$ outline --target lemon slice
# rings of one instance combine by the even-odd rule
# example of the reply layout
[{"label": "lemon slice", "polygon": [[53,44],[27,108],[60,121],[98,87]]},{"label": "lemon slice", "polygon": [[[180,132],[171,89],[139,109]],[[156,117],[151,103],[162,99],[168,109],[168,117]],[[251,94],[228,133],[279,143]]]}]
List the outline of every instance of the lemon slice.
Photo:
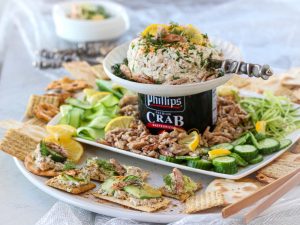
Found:
[{"label": "lemon slice", "polygon": [[224,156],[231,154],[231,153],[232,152],[227,149],[214,149],[208,152],[208,154],[210,159],[213,159],[217,157]]},{"label": "lemon slice", "polygon": [[87,101],[93,105],[97,103],[98,101],[107,96],[111,94],[110,92],[98,92],[94,93],[87,97]]},{"label": "lemon slice", "polygon": [[121,117],[117,117],[111,120],[106,126],[104,131],[107,132],[112,130],[116,128],[129,128],[130,124],[134,119],[134,117],[130,116],[119,116]]},{"label": "lemon slice", "polygon": [[54,143],[63,147],[67,152],[68,159],[76,163],[77,162],[79,161],[83,154],[84,150],[81,144],[78,142],[70,138],[66,139],[57,139],[53,136],[49,136],[45,138],[44,137],[44,141]]},{"label": "lemon slice", "polygon": [[266,130],[266,128],[267,122],[265,121],[257,121],[255,125],[255,128],[258,133],[260,133],[265,134]]},{"label": "lemon slice", "polygon": [[64,124],[60,124],[58,125],[48,125],[46,128],[47,132],[52,136],[56,138],[57,140],[62,139],[69,139],[73,136],[76,135],[76,128],[73,127],[69,125]]},{"label": "lemon slice", "polygon": [[192,131],[190,134],[179,141],[179,144],[185,145],[187,147],[192,151],[196,151],[194,150],[198,147],[200,140],[200,139],[199,135],[197,131]]}]

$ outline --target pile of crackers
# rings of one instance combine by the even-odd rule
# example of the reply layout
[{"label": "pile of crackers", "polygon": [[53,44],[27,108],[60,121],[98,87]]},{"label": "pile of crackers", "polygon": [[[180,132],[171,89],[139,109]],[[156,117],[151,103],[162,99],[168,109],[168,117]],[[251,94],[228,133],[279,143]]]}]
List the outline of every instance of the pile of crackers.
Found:
[{"label": "pile of crackers", "polygon": [[255,78],[243,77],[238,75],[234,75],[232,79],[231,79],[225,84],[237,87],[237,88],[255,92],[262,94],[266,91],[272,91],[275,95],[280,96],[284,96],[289,97],[291,101],[295,103],[300,104],[300,68],[294,68],[282,74],[278,74],[274,75],[267,80],[264,80]]}]

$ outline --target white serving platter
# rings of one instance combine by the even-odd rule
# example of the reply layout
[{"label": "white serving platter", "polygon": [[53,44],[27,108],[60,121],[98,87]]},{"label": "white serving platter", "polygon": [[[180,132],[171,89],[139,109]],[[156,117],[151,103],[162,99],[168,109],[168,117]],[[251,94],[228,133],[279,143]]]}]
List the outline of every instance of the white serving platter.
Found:
[{"label": "white serving platter", "polygon": [[[190,167],[183,165],[178,164],[164,161],[159,159],[153,158],[135,153],[127,151],[113,147],[92,141],[77,137],[76,140],[82,143],[97,147],[100,149],[107,150],[113,152],[119,153],[123,155],[137,159],[141,159],[151,163],[157,164],[165,166],[174,167],[178,168],[182,170],[188,171],[220,178],[232,179],[235,180],[240,179],[258,170],[268,164],[279,156],[286,151],[290,147],[288,147],[277,152],[269,155],[264,156],[264,160],[261,162],[253,165],[249,165],[244,168],[239,168],[239,171],[235,174],[227,174],[219,173],[212,171],[204,170]],[[292,140],[293,144],[299,139],[300,135],[300,128],[292,133],[291,133],[285,137]],[[60,114],[59,114],[51,120],[48,124],[50,125],[54,125],[58,124],[60,118]],[[247,96],[251,96],[262,97],[262,96],[254,93],[242,91],[240,95]],[[300,114],[300,110],[299,111]]]},{"label": "white serving platter", "polygon": [[[106,74],[110,77],[111,80],[120,85],[124,87],[137,93],[159,96],[167,96],[172,97],[192,95],[213,89],[223,84],[231,78],[233,74],[227,74],[219,78],[214,79],[209,81],[196,83],[177,85],[146,84],[130,81],[119,77],[113,74],[111,68],[114,65],[118,63],[122,63],[125,58],[127,58],[127,52],[130,42],[121,45],[113,49],[105,58],[103,62],[103,66]],[[216,38],[212,38],[211,40],[214,45],[223,52],[225,58],[239,61],[243,59],[239,49],[234,45],[230,43]]]}]

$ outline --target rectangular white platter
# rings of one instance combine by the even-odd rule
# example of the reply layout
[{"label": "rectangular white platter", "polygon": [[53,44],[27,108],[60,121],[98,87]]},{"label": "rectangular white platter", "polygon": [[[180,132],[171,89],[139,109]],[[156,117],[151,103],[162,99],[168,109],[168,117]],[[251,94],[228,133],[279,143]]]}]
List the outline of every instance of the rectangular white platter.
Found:
[{"label": "rectangular white platter", "polygon": [[[292,133],[291,133],[284,138],[290,139],[293,142],[290,146],[275,153],[268,155],[264,156],[264,160],[261,162],[253,165],[249,165],[244,168],[239,168],[239,171],[235,174],[224,174],[211,171],[194,168],[183,165],[178,164],[164,161],[159,159],[153,158],[147,156],[141,155],[128,151],[127,151],[113,147],[92,141],[81,138],[74,138],[79,142],[98,147],[100,149],[111,151],[137,159],[141,159],[148,162],[170,167],[175,167],[183,170],[211,176],[235,180],[240,179],[258,170],[273,161],[283,153],[290,147],[299,139],[300,135],[300,128]],[[58,124],[60,118],[60,114],[59,114],[51,120],[47,125],[54,125]],[[242,91],[242,96],[262,97],[262,96],[254,93]],[[298,111],[300,115],[300,110],[298,110]]]}]

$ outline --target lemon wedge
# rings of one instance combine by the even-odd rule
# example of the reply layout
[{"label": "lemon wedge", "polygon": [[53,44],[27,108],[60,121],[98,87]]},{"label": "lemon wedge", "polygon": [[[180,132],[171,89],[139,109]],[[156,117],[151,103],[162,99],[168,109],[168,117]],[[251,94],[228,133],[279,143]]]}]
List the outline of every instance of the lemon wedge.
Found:
[{"label": "lemon wedge", "polygon": [[54,143],[63,147],[67,152],[67,158],[75,163],[79,161],[83,154],[84,150],[81,144],[78,142],[72,139],[71,137],[66,139],[57,139],[53,136],[49,136],[45,138],[44,137],[44,141]]},{"label": "lemon wedge", "polygon": [[97,103],[98,101],[107,96],[111,94],[110,92],[96,92],[87,97],[87,101],[93,105]]},{"label": "lemon wedge", "polygon": [[195,150],[198,146],[200,141],[200,137],[197,131],[192,131],[189,135],[180,140],[179,143],[180,144],[187,146],[191,151],[195,151]]},{"label": "lemon wedge", "polygon": [[224,156],[231,154],[231,151],[230,151],[226,149],[214,149],[208,152],[208,154],[210,159],[213,159],[217,157]]},{"label": "lemon wedge", "polygon": [[134,117],[130,116],[119,116],[121,117],[117,117],[111,120],[106,126],[104,130],[106,132],[110,131],[116,128],[129,128],[129,127],[131,123],[134,119]]},{"label": "lemon wedge", "polygon": [[76,128],[73,127],[69,125],[64,124],[60,124],[58,125],[48,125],[46,128],[47,132],[57,140],[62,139],[71,139],[72,136],[76,135]]}]

